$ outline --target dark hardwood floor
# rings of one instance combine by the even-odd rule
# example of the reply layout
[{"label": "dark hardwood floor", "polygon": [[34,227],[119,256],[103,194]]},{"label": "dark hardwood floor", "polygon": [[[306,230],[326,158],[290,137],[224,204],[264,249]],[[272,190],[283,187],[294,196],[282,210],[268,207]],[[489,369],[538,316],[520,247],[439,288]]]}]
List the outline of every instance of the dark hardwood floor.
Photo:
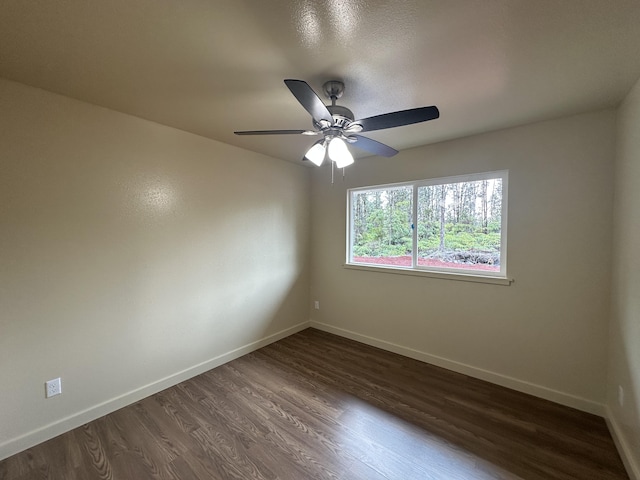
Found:
[{"label": "dark hardwood floor", "polygon": [[601,418],[312,329],[308,329],[143,400],[0,462],[1,480],[51,479],[78,480],[105,479],[338,479],[342,480],[425,479],[628,479],[604,422]]}]

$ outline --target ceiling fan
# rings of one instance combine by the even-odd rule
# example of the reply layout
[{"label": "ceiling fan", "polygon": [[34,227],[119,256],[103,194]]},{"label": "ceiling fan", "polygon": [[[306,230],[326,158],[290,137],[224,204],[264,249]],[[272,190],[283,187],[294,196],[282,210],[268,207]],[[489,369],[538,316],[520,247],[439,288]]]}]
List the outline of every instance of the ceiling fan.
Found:
[{"label": "ceiling fan", "polygon": [[347,146],[351,144],[370,153],[386,157],[393,156],[399,152],[390,146],[357,134],[359,133],[413,124],[439,118],[439,109],[435,106],[422,107],[388,113],[357,120],[348,108],[336,105],[336,100],[340,98],[344,92],[344,83],[339,81],[328,81],[323,86],[324,93],[331,99],[331,105],[326,105],[304,80],[287,79],[283,81],[291,92],[312,117],[314,130],[277,130],[235,131],[235,135],[278,135],[283,134],[322,135],[322,138],[314,143],[303,157],[320,167],[327,155],[340,169],[353,163],[354,159]]}]

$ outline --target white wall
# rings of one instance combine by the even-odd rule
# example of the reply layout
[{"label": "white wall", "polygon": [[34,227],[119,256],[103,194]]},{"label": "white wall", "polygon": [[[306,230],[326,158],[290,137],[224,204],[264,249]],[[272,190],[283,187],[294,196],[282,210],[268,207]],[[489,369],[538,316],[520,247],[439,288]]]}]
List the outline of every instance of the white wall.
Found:
[{"label": "white wall", "polygon": [[[612,167],[615,139],[615,111],[609,110],[515,128],[403,151],[392,159],[366,158],[347,169],[344,183],[339,175],[333,187],[327,168],[315,170],[312,181],[312,228],[311,299],[320,301],[321,310],[311,310],[312,325],[595,413],[602,413],[605,399],[611,256]],[[509,169],[508,230],[508,275],[516,280],[511,287],[345,269],[346,188],[497,170]]]},{"label": "white wall", "polygon": [[[626,454],[628,469],[634,472],[636,478],[640,480],[640,82],[639,80],[618,110],[618,123],[617,152],[615,174],[614,228],[612,314],[610,334],[610,355],[607,404],[610,421],[615,431],[619,446]],[[618,386],[624,389],[624,405],[620,406],[618,399]]]},{"label": "white wall", "polygon": [[[308,260],[309,174],[307,169],[177,130],[0,79],[0,459],[8,455],[213,366],[236,355],[296,330],[308,320]],[[44,381],[61,376],[63,395],[44,400]]]}]

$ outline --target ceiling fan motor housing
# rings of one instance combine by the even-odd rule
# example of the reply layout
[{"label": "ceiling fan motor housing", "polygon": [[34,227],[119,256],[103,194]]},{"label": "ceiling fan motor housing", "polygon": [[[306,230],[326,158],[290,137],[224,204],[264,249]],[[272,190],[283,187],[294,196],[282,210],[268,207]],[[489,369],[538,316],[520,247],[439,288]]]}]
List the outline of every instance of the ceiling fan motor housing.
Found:
[{"label": "ceiling fan motor housing", "polygon": [[336,100],[342,97],[345,87],[343,82],[335,80],[324,82],[323,88],[325,95],[332,100],[332,104],[326,106],[333,118],[333,127],[340,128],[344,128],[350,124],[355,118],[352,112],[348,108],[341,106],[335,104]]},{"label": "ceiling fan motor housing", "polygon": [[354,121],[354,115],[351,110],[345,107],[336,105],[331,105],[327,107],[333,118],[334,122],[334,126],[344,128],[350,123]]}]

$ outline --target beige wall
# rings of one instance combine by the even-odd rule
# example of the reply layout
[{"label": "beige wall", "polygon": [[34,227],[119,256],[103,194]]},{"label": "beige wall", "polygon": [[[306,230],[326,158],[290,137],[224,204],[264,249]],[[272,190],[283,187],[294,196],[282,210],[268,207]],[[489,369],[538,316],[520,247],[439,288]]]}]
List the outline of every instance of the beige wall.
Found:
[{"label": "beige wall", "polygon": [[[640,479],[640,206],[640,80],[620,107],[618,114],[618,132],[615,177],[613,273],[612,314],[610,337],[610,356],[607,403],[610,419],[616,431],[621,448],[625,449],[629,469],[633,469],[636,478]],[[618,386],[622,386],[624,393],[624,405],[620,406],[618,400]]]},{"label": "beige wall", "polygon": [[[638,262],[633,250],[640,242],[638,185],[640,181],[640,83],[618,112],[613,301],[608,396],[605,392],[610,278],[615,111],[604,111],[516,128],[404,151],[392,159],[362,158],[332,185],[327,168],[314,170],[311,184],[307,169],[163,126],[0,79],[0,458],[128,403],[305,326],[312,300],[320,300],[322,309],[310,311],[315,326],[599,414],[606,395],[608,412],[629,459],[640,463],[640,322]],[[356,271],[344,269],[346,188],[503,169],[509,169],[509,275],[516,283],[505,286]],[[44,400],[44,380],[62,376],[63,395]],[[617,405],[617,385],[625,387],[625,408]],[[311,270],[308,264],[310,230]]]},{"label": "beige wall", "polygon": [[[256,346],[253,342],[268,341],[291,332],[308,319],[308,261],[309,173],[307,169],[177,130],[0,79],[0,458],[208,368]],[[44,400],[44,381],[61,376],[63,395]]]},{"label": "beige wall", "polygon": [[[605,398],[611,247],[612,176],[615,136],[615,111],[607,110],[406,150],[391,159],[371,158],[359,160],[332,187],[328,168],[315,170],[312,182],[312,226],[311,299],[320,301],[320,310],[309,310],[315,326],[589,411],[601,413]],[[508,230],[508,275],[516,280],[511,287],[345,269],[346,188],[497,170],[509,169]]]}]

